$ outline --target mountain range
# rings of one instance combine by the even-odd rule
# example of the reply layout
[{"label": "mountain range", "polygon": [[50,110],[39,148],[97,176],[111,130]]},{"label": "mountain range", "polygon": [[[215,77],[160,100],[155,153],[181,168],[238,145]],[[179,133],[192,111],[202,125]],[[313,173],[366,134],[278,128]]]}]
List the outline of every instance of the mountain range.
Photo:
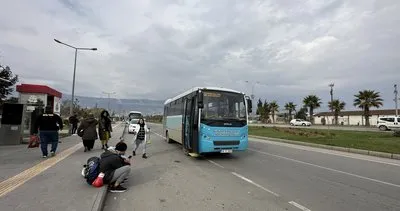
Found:
[{"label": "mountain range", "polygon": [[[101,98],[81,96],[75,96],[75,100],[76,98],[80,107],[89,108],[93,108],[95,107],[108,109],[108,105],[110,111],[121,114],[125,114],[130,111],[139,111],[146,115],[156,114],[160,114],[163,112],[163,108],[164,100],[137,99],[122,99],[110,98],[110,100],[107,98]],[[72,95],[65,94],[63,93],[62,101],[70,100]]]}]

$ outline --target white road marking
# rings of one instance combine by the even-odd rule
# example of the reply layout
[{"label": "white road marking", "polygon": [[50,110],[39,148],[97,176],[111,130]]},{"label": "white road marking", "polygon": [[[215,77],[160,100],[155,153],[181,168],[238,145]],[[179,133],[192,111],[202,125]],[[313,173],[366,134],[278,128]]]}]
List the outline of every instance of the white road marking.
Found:
[{"label": "white road marking", "polygon": [[232,174],[241,179],[261,189],[267,192],[272,194],[273,195],[277,197],[279,197],[279,195],[272,191],[260,185],[245,177],[235,172],[231,172]]},{"label": "white road marking", "polygon": [[342,171],[326,167],[298,160],[282,156],[269,153],[249,148],[249,150],[263,154],[272,156],[284,159],[289,160],[294,162],[303,164],[319,168],[335,172],[340,173],[351,176],[371,181],[378,183],[384,184],[386,185],[395,187],[400,188],[400,185],[387,182],[359,175]]},{"label": "white road marking", "polygon": [[122,123],[118,123],[120,124],[117,124],[111,127],[114,129],[120,125]]},{"label": "white road marking", "polygon": [[221,168],[223,168],[225,167],[211,160],[208,160],[209,162]]},{"label": "white road marking", "polygon": [[288,147],[298,149],[326,154],[327,154],[344,157],[361,160],[378,163],[400,167],[400,164],[392,162],[384,161],[381,159],[389,159],[387,158],[372,157],[369,155],[357,154],[349,152],[343,152],[326,149],[309,146],[298,145],[289,143],[280,142],[261,139],[253,138],[248,139],[251,141],[262,143],[266,143],[275,145]]},{"label": "white road marking", "polygon": [[311,210],[293,201],[291,201],[288,203],[304,211],[311,211]]},{"label": "white road marking", "polygon": [[166,138],[164,136],[155,132],[151,132],[158,136],[162,138]]}]

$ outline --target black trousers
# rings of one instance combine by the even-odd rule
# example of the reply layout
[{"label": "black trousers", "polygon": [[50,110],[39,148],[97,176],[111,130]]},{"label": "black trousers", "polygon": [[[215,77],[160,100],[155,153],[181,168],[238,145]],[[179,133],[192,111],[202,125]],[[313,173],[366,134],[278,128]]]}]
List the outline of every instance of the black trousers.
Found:
[{"label": "black trousers", "polygon": [[72,132],[71,130],[72,134],[75,134],[77,131],[78,125],[76,124],[72,124]]},{"label": "black trousers", "polygon": [[88,148],[89,149],[93,149],[95,140],[83,140],[83,143],[84,147]]}]

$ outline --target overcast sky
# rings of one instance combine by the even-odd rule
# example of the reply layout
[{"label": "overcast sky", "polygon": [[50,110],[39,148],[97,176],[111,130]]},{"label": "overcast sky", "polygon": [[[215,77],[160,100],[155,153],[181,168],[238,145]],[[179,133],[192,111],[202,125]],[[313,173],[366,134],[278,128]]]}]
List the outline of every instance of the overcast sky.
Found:
[{"label": "overcast sky", "polygon": [[382,92],[385,108],[394,108],[393,83],[400,83],[400,0],[267,0],[263,1],[245,0],[120,0],[116,1],[102,0],[0,0],[0,63],[10,65],[14,72],[20,75],[20,82],[46,84],[65,93],[71,93],[74,50],[53,42],[54,38],[78,47],[97,47],[99,51],[82,51],[78,53],[76,91],[77,95],[101,97],[103,91],[116,93],[118,98],[146,98],[163,100],[195,86],[221,86],[244,91],[250,95],[252,86],[244,81],[260,82],[255,88],[256,99],[260,97],[278,101],[282,105],[289,100],[299,104],[306,95],[315,94],[322,98],[324,111],[330,97],[328,84],[334,82],[334,96],[347,102],[346,110],[354,110],[352,103],[354,94],[363,89],[372,89]]}]

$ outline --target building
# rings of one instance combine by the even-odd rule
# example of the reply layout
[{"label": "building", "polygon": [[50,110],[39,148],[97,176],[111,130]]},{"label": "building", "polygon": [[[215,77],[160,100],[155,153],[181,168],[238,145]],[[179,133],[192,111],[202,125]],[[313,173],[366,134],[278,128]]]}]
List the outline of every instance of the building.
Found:
[{"label": "building", "polygon": [[[338,119],[339,125],[365,125],[365,121],[364,112],[363,110],[358,110],[356,111],[343,111],[339,113]],[[386,116],[395,115],[396,113],[395,109],[384,109],[380,110],[371,110],[370,112],[370,116],[371,114],[369,121],[371,126],[377,125],[377,121],[379,117]],[[323,124],[323,119],[327,120],[326,121],[326,124],[332,124],[333,121],[334,123],[334,116],[332,112],[321,112],[314,114],[314,124],[318,125]]]}]

